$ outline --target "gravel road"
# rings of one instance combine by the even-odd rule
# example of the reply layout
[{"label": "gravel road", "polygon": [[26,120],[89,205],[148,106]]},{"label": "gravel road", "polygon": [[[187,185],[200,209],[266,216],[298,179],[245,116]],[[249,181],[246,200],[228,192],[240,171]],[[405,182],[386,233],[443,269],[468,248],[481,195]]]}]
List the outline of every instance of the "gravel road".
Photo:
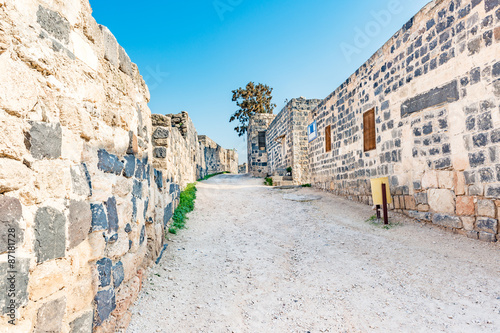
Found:
[{"label": "gravel road", "polygon": [[394,215],[391,220],[398,225],[388,229],[364,221],[375,213],[369,207],[308,188],[281,190],[263,186],[263,180],[240,175],[221,175],[198,184],[196,207],[187,224],[190,228],[170,237],[168,248],[159,264],[151,269],[140,296],[132,309],[133,317],[128,333],[169,332],[398,332],[500,332],[500,247],[495,244],[484,243]]}]

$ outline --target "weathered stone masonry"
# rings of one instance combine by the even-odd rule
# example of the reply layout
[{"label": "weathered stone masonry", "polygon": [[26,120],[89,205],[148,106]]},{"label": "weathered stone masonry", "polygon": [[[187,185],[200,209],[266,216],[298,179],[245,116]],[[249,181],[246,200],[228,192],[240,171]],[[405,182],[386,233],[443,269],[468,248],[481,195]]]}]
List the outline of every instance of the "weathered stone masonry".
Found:
[{"label": "weathered stone masonry", "polygon": [[[182,187],[208,171],[199,161],[205,161],[204,147],[199,140],[187,115],[172,116],[169,125],[160,123],[163,116],[152,117],[148,106],[149,92],[136,67],[106,27],[98,25],[92,17],[89,2],[76,0],[54,2],[41,0],[11,1],[0,0],[0,188],[0,291],[0,332],[121,332],[128,326],[131,314],[128,309],[140,290],[145,268],[157,257],[163,247],[165,229],[176,207]],[[13,268],[16,272],[14,284],[16,297],[11,297],[4,291],[11,287],[6,276]],[[8,324],[11,298],[14,303],[16,326]],[[235,164],[238,156],[234,153],[219,165]],[[9,254],[16,258],[9,263]]]},{"label": "weathered stone masonry", "polygon": [[[276,116],[273,114],[256,114],[250,118],[247,133],[247,146],[248,168],[248,173],[256,177],[265,177],[269,174],[268,157],[266,146],[266,142],[265,133],[269,126]],[[259,134],[260,136],[260,144],[259,141]]]},{"label": "weathered stone masonry", "polygon": [[266,147],[269,158],[268,162],[269,174],[273,176],[273,182],[279,184],[285,174],[288,167],[292,167],[292,180],[293,184],[298,185],[309,183],[309,163],[308,144],[307,129],[309,112],[315,108],[322,100],[316,99],[310,99],[300,98],[298,99],[292,99],[274,119],[269,126],[266,132]]},{"label": "weathered stone masonry", "polygon": [[[474,238],[490,241],[498,240],[498,224],[500,209],[500,58],[500,2],[496,0],[437,0],[431,2],[414,17],[375,54],[310,114],[309,123],[316,119],[318,127],[318,138],[309,144],[311,176],[314,186],[369,204],[371,200],[369,179],[389,175],[394,202],[392,208],[423,221],[428,221]],[[365,152],[363,145],[363,114],[370,109],[375,109],[376,149]],[[331,126],[332,152],[325,152],[325,126]]]}]

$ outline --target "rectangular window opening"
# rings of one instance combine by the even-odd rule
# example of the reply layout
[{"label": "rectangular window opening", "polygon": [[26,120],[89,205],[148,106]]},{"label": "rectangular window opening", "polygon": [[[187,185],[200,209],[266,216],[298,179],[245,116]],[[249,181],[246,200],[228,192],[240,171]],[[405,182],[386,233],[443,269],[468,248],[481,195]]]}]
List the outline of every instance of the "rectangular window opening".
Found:
[{"label": "rectangular window opening", "polygon": [[363,114],[363,124],[364,146],[364,150],[365,152],[376,149],[376,140],[375,117],[375,109],[371,109]]},{"label": "rectangular window opening", "polygon": [[264,131],[259,131],[258,134],[258,142],[259,150],[265,150],[266,148],[266,132]]},{"label": "rectangular window opening", "polygon": [[325,129],[325,152],[329,152],[332,150],[331,135],[331,125],[328,125]]}]

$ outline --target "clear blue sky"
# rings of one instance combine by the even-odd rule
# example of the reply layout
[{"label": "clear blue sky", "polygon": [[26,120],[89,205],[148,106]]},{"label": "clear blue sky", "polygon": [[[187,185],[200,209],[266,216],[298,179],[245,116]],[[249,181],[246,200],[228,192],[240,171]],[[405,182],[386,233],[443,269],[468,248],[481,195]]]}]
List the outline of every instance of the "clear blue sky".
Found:
[{"label": "clear blue sky", "polygon": [[[151,90],[150,107],[153,113],[167,114],[188,111],[200,135],[205,134],[226,148],[237,148],[242,162],[246,161],[246,140],[237,136],[233,129],[237,124],[227,122],[237,107],[231,100],[231,91],[252,81],[272,86],[276,114],[284,105],[284,100],[302,96],[309,98],[325,98],[344,81],[429,1],[425,0],[359,0],[355,1],[319,0],[311,1],[301,0],[153,0],[140,2],[128,0],[90,0],[97,22],[108,27],[138,66]],[[372,35],[364,39],[359,39],[359,31],[367,31]],[[391,15],[374,15],[374,13],[388,13]]]}]

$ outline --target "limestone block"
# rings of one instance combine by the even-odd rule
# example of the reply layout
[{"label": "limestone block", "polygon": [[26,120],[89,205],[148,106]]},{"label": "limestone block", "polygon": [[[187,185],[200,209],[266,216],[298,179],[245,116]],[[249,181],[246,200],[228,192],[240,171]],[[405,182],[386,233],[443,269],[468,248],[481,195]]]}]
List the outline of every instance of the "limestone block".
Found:
[{"label": "limestone block", "polygon": [[454,184],[453,186],[456,195],[465,195],[465,177],[463,172],[455,172],[454,180]]},{"label": "limestone block", "polygon": [[498,220],[490,218],[484,217],[478,217],[476,220],[476,228],[478,231],[482,231],[490,233],[495,234],[498,232]]},{"label": "limestone block", "polygon": [[97,233],[92,233],[88,235],[91,252],[90,253],[89,260],[96,260],[100,258],[105,254],[106,244],[105,239],[102,233],[96,232]]},{"label": "limestone block", "polygon": [[21,162],[10,159],[4,158],[0,158],[0,194],[3,193],[20,189],[26,185],[31,181],[33,175],[32,171],[28,168]]},{"label": "limestone block", "polygon": [[106,248],[105,255],[111,258],[116,259],[114,258],[119,258],[128,252],[129,248],[129,238],[127,237],[127,233],[123,231],[119,232],[120,233],[115,234],[116,239],[112,243],[110,242],[108,243]]},{"label": "limestone block", "polygon": [[496,218],[496,206],[493,200],[478,200],[477,205],[477,215],[492,218]]},{"label": "limestone block", "polygon": [[453,216],[442,214],[434,214],[432,221],[435,224],[451,228],[455,228],[459,229],[463,227],[463,225],[461,219],[455,216]]},{"label": "limestone block", "polygon": [[475,215],[475,208],[474,197],[470,196],[458,196],[456,199],[456,211],[457,215],[464,216],[470,216]]},{"label": "limestone block", "polygon": [[444,189],[450,189],[450,190],[454,188],[454,172],[452,171],[438,171],[438,176],[439,188]]},{"label": "limestone block", "polygon": [[429,205],[432,211],[440,213],[451,214],[455,214],[455,195],[453,191],[444,189],[430,189],[428,192]]},{"label": "limestone block", "polygon": [[116,181],[117,181],[117,177],[109,174],[103,174],[99,172],[92,176],[92,201],[97,202],[102,202],[106,201],[109,197],[110,193],[112,193],[113,187]]},{"label": "limestone block", "polygon": [[81,161],[81,159],[83,148],[83,141],[78,134],[74,133],[67,129],[63,127],[62,132],[63,133],[61,147],[61,158],[72,161],[77,163]]},{"label": "limestone block", "polygon": [[39,309],[37,314],[37,318],[35,326],[34,333],[58,332],[62,332],[62,322],[65,314],[66,306],[66,297],[62,297],[57,299],[50,301],[42,305]]},{"label": "limestone block", "polygon": [[422,178],[422,187],[423,189],[434,188],[438,188],[439,186],[437,174],[437,172],[433,170],[429,170],[424,173],[424,174]]},{"label": "limestone block", "polygon": [[0,158],[5,157],[17,160],[22,162],[22,156],[27,154],[28,152],[24,143],[24,138],[23,125],[17,118],[0,118],[0,128],[3,129],[0,133]]},{"label": "limestone block", "polygon": [[[115,128],[113,137],[114,139],[114,152],[119,155],[121,156],[126,154],[129,152],[130,144],[129,139],[130,141],[130,132],[123,130],[119,128]],[[135,153],[137,153],[139,149],[137,149]]]},{"label": "limestone block", "polygon": [[92,333],[93,315],[93,311],[86,311],[70,323],[70,333]]},{"label": "limestone block", "polygon": [[473,185],[469,185],[468,188],[468,195],[471,196],[483,196],[484,192],[484,186],[481,184],[475,184]]},{"label": "limestone block", "polygon": [[470,217],[461,217],[461,218],[463,225],[463,226],[466,231],[470,231],[474,230],[476,217],[472,217],[468,216]]},{"label": "limestone block", "polygon": [[53,207],[44,207],[38,209],[35,216],[35,234],[36,240],[34,246],[37,258],[37,262],[41,263],[51,259],[61,258],[65,256],[66,242],[66,219],[64,215]]},{"label": "limestone block", "polygon": [[61,160],[52,161],[45,160],[43,161],[38,161],[34,163],[33,168],[36,172],[35,187],[39,189],[39,196],[42,201],[52,198],[61,198],[69,196],[72,184],[70,168],[68,164]]},{"label": "limestone block", "polygon": [[[0,253],[8,252],[9,246],[18,249],[24,238],[24,230],[21,229],[20,224],[22,217],[22,207],[20,201],[15,198],[4,196],[0,196]],[[15,232],[9,232],[12,228]],[[9,237],[9,235],[15,235],[15,237]]]},{"label": "limestone block", "polygon": [[105,55],[104,54],[105,59],[109,61],[112,65],[118,68],[119,64],[118,51],[118,43],[115,37],[109,29],[103,25],[99,25],[99,27],[103,36],[104,47]]},{"label": "limestone block", "polygon": [[141,285],[141,281],[138,276],[134,276],[134,277],[120,287],[117,292],[116,304],[116,308],[112,315],[117,317],[121,317],[130,307],[137,297],[139,293]]},{"label": "limestone block", "polygon": [[61,125],[58,123],[53,124],[40,122],[31,122],[32,127],[29,132],[29,148],[33,157],[37,159],[55,159],[61,157],[62,145],[62,132]]},{"label": "limestone block", "polygon": [[95,71],[99,70],[99,59],[90,45],[80,34],[72,30],[70,34],[70,39],[73,46],[73,52],[75,56],[83,62],[89,67]]},{"label": "limestone block", "polygon": [[133,73],[131,60],[125,50],[122,46],[118,46],[119,62],[119,68],[126,74],[132,76]]},{"label": "limestone block", "polygon": [[36,301],[48,297],[64,287],[68,287],[72,280],[69,276],[71,269],[69,262],[66,260],[52,260],[36,266],[32,271],[30,278],[29,290],[30,300]]},{"label": "limestone block", "polygon": [[171,118],[164,115],[156,114],[152,114],[151,117],[152,122],[152,126],[159,126],[169,128],[171,127]]},{"label": "limestone block", "polygon": [[124,271],[124,281],[127,281],[133,278],[137,274],[137,270],[140,265],[142,261],[142,257],[140,253],[127,253],[122,257],[121,261],[123,265]]},{"label": "limestone block", "polygon": [[131,131],[129,133],[129,142],[127,150],[127,152],[125,153],[133,155],[137,154],[139,150],[138,147],[138,139],[135,133]]},{"label": "limestone block", "polygon": [[131,311],[126,311],[124,314],[117,318],[116,328],[119,330],[126,330],[130,324],[132,318],[132,314]]},{"label": "limestone block", "polygon": [[92,225],[92,213],[90,208],[90,204],[84,201],[71,200],[69,207],[68,227],[69,249],[71,249],[77,246],[86,239],[88,235]]},{"label": "limestone block", "polygon": [[26,116],[34,107],[37,103],[38,97],[43,95],[43,91],[38,85],[37,79],[34,76],[30,69],[22,63],[13,61],[7,51],[7,53],[0,55],[0,73],[9,73],[9,75],[3,75],[0,85],[0,105],[6,112],[17,117]]}]

